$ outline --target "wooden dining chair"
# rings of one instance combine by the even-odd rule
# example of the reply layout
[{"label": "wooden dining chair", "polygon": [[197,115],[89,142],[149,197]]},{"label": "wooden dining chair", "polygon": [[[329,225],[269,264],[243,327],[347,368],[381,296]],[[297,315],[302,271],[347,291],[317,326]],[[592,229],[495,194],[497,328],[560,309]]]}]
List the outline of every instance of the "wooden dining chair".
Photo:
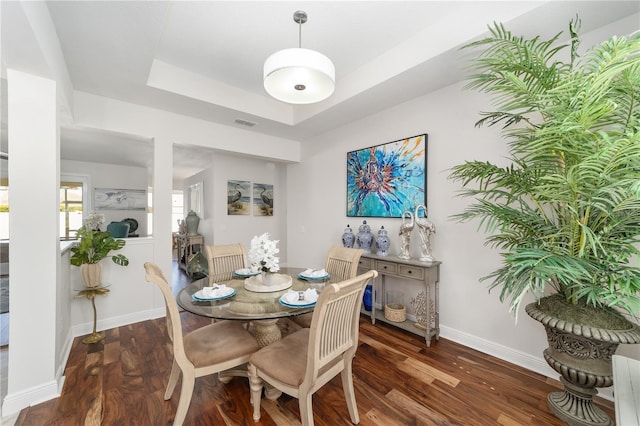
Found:
[{"label": "wooden dining chair", "polygon": [[303,426],[313,426],[312,394],[340,373],[344,392],[351,420],[355,425],[359,422],[352,377],[352,360],[355,355],[358,345],[360,306],[366,283],[378,275],[377,271],[373,270],[353,278],[334,284],[328,284],[320,294],[313,314],[311,327],[301,329],[263,348],[252,355],[249,360],[249,375],[253,408],[253,419],[257,422],[260,418],[260,400],[264,381],[279,390],[299,400],[300,414]]},{"label": "wooden dining chair", "polygon": [[236,244],[220,245],[205,245],[205,252],[208,263],[209,283],[229,281],[233,278],[233,271],[247,267],[247,257],[243,244],[237,243]]},{"label": "wooden dining chair", "polygon": [[[325,270],[330,274],[332,281],[337,282],[352,278],[356,276],[360,258],[364,251],[363,249],[346,248],[341,246],[332,246],[328,253],[325,265]],[[303,314],[298,316],[290,317],[291,321],[304,328],[310,327],[312,314]]]},{"label": "wooden dining chair", "polygon": [[167,311],[167,329],[170,339],[173,343],[173,363],[164,399],[167,400],[171,398],[179,377],[182,372],[182,385],[177,409],[173,425],[183,425],[191,400],[196,378],[220,372],[246,363],[251,355],[259,349],[257,341],[245,330],[240,322],[230,321],[223,321],[210,324],[184,335],[177,303],[170,287],[161,270],[154,263],[146,262],[144,266],[146,271],[146,280],[155,283],[160,289],[164,297]]}]

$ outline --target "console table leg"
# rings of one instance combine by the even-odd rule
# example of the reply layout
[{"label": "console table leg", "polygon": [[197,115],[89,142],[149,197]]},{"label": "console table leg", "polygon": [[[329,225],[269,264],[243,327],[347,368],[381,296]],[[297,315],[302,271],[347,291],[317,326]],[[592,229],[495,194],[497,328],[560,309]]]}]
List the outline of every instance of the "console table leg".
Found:
[{"label": "console table leg", "polygon": [[425,309],[426,317],[426,321],[425,340],[428,348],[431,344],[431,332],[432,328],[431,323],[431,311],[430,307],[431,303],[430,290],[430,286],[429,282],[426,278],[425,281],[426,305]]}]

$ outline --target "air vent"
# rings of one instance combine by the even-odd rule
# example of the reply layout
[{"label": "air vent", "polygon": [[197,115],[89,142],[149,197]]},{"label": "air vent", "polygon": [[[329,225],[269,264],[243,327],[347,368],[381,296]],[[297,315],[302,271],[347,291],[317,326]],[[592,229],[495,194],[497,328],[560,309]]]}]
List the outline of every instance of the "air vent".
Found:
[{"label": "air vent", "polygon": [[233,120],[235,121],[235,123],[245,126],[249,127],[253,127],[258,123],[250,121],[238,118],[238,119]]}]

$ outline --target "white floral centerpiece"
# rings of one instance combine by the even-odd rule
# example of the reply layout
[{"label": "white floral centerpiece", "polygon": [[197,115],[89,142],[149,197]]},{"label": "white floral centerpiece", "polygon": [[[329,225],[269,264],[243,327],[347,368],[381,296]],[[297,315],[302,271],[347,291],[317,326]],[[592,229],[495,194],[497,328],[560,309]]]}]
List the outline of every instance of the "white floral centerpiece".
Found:
[{"label": "white floral centerpiece", "polygon": [[248,258],[250,265],[251,272],[258,272],[258,271],[267,273],[269,272],[274,273],[279,270],[279,257],[275,256],[280,252],[277,246],[278,240],[271,240],[268,232],[252,238]]},{"label": "white floral centerpiece", "polygon": [[84,219],[84,225],[87,230],[91,230],[100,231],[102,226],[105,222],[105,218],[104,214],[100,214],[93,212],[87,217],[89,218]]}]

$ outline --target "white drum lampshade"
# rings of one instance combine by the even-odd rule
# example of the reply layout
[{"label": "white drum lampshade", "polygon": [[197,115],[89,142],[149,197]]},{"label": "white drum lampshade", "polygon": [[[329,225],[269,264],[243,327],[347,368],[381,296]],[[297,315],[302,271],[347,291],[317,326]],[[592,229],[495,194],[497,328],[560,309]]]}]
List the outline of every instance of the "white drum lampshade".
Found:
[{"label": "white drum lampshade", "polygon": [[263,75],[265,90],[273,97],[284,102],[294,104],[309,104],[318,102],[327,98],[334,92],[335,84],[335,67],[330,59],[317,51],[302,48],[301,25],[307,21],[307,13],[298,9],[293,16],[294,22],[299,24],[299,47],[281,50],[268,57],[264,64]]},{"label": "white drum lampshade", "polygon": [[284,102],[295,104],[308,104],[318,102],[327,98],[334,92],[335,84],[335,68],[331,60],[319,52],[302,48],[291,48],[279,51],[273,54],[265,61],[263,77],[265,90],[273,97]]}]

